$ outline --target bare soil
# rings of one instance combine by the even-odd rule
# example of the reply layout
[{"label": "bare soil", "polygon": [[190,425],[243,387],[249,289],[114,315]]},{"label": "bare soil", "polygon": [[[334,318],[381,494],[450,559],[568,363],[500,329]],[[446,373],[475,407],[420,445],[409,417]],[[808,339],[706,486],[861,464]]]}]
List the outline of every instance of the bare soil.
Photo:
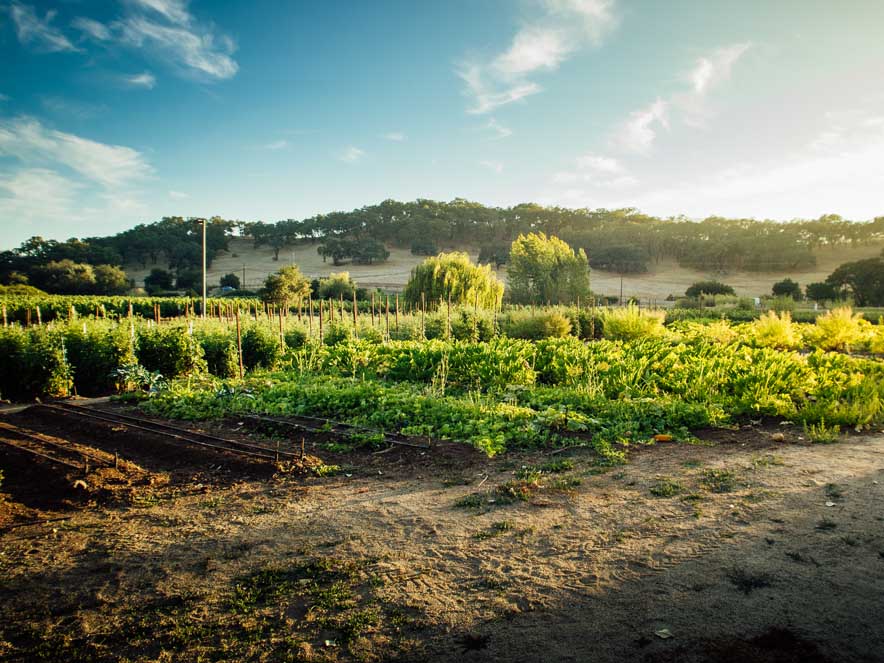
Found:
[{"label": "bare soil", "polygon": [[[133,483],[123,499],[51,500],[23,503],[28,484],[64,486],[71,478],[0,449],[0,465],[6,474],[0,540],[0,658],[5,661],[388,660],[419,661],[884,661],[884,435],[853,435],[833,445],[810,445],[799,428],[778,424],[702,433],[700,445],[666,443],[633,449],[625,466],[601,467],[588,449],[510,454],[490,460],[461,445],[443,444],[426,451],[401,447],[332,455],[309,437],[306,450],[341,469],[331,477],[278,472],[219,453],[180,448],[130,431],[84,430],[36,408],[15,417],[18,422],[103,449],[111,446],[153,478]],[[239,422],[228,422],[227,435],[249,437]]]},{"label": "bare soil", "polygon": [[[326,277],[333,272],[347,271],[361,287],[402,290],[407,282],[412,268],[423,260],[422,256],[412,255],[408,249],[390,248],[390,260],[379,264],[334,266],[331,261],[324,262],[317,252],[317,244],[304,243],[281,250],[278,261],[273,261],[273,251],[268,247],[254,248],[252,240],[232,237],[229,251],[219,253],[208,270],[208,284],[217,284],[222,275],[233,272],[242,278],[245,265],[245,288],[258,289],[268,275],[291,263],[297,264],[304,274],[312,278]],[[686,269],[669,259],[650,264],[648,273],[623,276],[623,296],[664,299],[669,295],[681,296],[689,285],[702,280],[715,279],[729,283],[740,296],[757,296],[770,294],[772,285],[786,277],[798,280],[802,285],[823,280],[842,263],[877,256],[882,250],[880,243],[855,247],[823,247],[816,250],[817,264],[813,269],[797,272],[735,272],[724,274]],[[601,295],[620,295],[620,274],[592,270],[592,290]],[[140,284],[153,266],[126,265],[126,273]],[[466,250],[475,262],[478,257],[478,249],[474,247],[458,249]],[[506,282],[506,267],[498,270],[498,276]]]}]

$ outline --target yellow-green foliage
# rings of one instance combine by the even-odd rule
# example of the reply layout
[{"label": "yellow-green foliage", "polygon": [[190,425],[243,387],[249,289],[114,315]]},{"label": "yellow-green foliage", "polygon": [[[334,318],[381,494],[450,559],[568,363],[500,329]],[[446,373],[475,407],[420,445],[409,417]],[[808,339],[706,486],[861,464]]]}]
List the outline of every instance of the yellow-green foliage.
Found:
[{"label": "yellow-green foliage", "polygon": [[862,313],[854,313],[849,305],[836,308],[817,318],[815,325],[809,326],[806,332],[809,341],[815,346],[824,350],[837,350],[849,352],[851,348],[861,344],[868,335],[870,324],[862,318]]},{"label": "yellow-green foliage", "polygon": [[459,252],[451,252],[428,258],[412,269],[411,275],[404,292],[404,300],[416,306],[421,304],[423,295],[428,307],[435,308],[450,299],[453,305],[477,305],[484,308],[499,308],[503,297],[504,285],[493,273],[489,265],[476,265],[471,262],[468,254]]},{"label": "yellow-green foliage", "polygon": [[560,313],[554,311],[534,314],[527,311],[517,311],[509,314],[501,325],[503,332],[507,337],[534,340],[549,338],[562,338],[568,336],[571,332],[572,326],[570,320]]},{"label": "yellow-green foliage", "polygon": [[880,354],[884,354],[884,316],[879,319],[878,325],[869,327],[867,337],[868,350],[873,353]]},{"label": "yellow-green foliage", "polygon": [[785,311],[778,313],[770,309],[766,314],[761,316],[751,324],[752,332],[755,344],[762,347],[769,347],[783,349],[793,349],[801,346],[801,332],[792,319],[791,312]]},{"label": "yellow-green foliage", "polygon": [[610,309],[606,310],[602,315],[604,337],[613,340],[634,340],[664,336],[665,332],[663,324],[665,320],[665,311],[642,310],[632,302],[627,307]]}]

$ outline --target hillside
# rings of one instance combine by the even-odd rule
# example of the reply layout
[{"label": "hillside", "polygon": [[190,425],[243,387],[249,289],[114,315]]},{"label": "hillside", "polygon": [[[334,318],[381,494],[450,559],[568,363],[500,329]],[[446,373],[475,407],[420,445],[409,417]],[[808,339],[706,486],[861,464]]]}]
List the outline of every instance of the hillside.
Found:
[{"label": "hillside", "polygon": [[[235,237],[230,239],[230,250],[219,252],[208,271],[209,286],[216,285],[223,274],[234,272],[241,278],[245,266],[245,288],[251,289],[260,287],[267,275],[292,262],[298,265],[306,275],[315,278],[326,276],[331,272],[348,271],[361,287],[376,287],[393,291],[403,289],[412,268],[423,259],[407,250],[391,248],[388,262],[371,265],[348,264],[337,267],[323,260],[316,250],[317,244],[299,244],[280,251],[279,261],[273,261],[273,250],[269,247],[254,248],[252,240]],[[664,258],[650,265],[650,272],[623,277],[623,291],[626,296],[663,299],[670,294],[681,295],[689,285],[699,280],[719,279],[734,287],[739,295],[750,296],[769,294],[772,284],[789,276],[803,285],[822,280],[842,263],[877,256],[884,245],[878,242],[854,248],[849,246],[826,247],[814,250],[817,261],[815,268],[806,271],[764,273],[741,271],[718,274],[683,268],[674,259]],[[618,274],[595,269],[592,273],[592,289],[599,294],[619,295],[621,278]],[[125,265],[126,274],[140,283],[150,270],[133,265]],[[478,247],[468,250],[474,262],[478,256]],[[506,268],[502,267],[497,274],[506,280]]]}]

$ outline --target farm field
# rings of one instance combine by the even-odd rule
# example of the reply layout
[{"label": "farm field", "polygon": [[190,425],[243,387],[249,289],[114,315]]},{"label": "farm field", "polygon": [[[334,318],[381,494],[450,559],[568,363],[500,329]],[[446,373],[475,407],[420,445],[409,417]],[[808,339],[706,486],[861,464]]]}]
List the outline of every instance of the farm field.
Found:
[{"label": "farm field", "polygon": [[[120,456],[122,474],[139,475],[122,488],[110,470],[87,491],[46,481],[60,472],[49,463],[27,463],[31,474],[7,473],[1,539],[0,657],[8,661],[385,660],[499,660],[794,661],[874,660],[884,644],[877,623],[884,591],[884,487],[884,436],[854,434],[833,445],[811,444],[800,427],[773,420],[728,430],[699,432],[697,443],[633,447],[626,465],[603,466],[589,449],[516,451],[493,459],[462,445],[441,442],[426,450],[397,446],[375,451],[330,451],[324,434],[306,434],[306,454],[342,469],[332,476],[284,472],[223,452],[191,447],[185,452],[169,439],[37,408],[1,417],[3,421]],[[267,443],[264,437],[235,419],[200,426],[200,430],[238,440]],[[506,488],[529,470],[539,473],[526,499],[505,500]],[[142,416],[138,411],[89,401],[87,407]],[[3,464],[25,462],[4,445]]]},{"label": "farm field", "polygon": [[[803,324],[772,311],[748,321],[665,319],[674,312],[625,308],[545,307],[483,311],[467,307],[389,316],[323,304],[324,317],[265,311],[235,301],[212,320],[73,316],[26,328],[16,322],[0,330],[0,391],[21,403],[0,415],[0,574],[0,656],[5,660],[173,661],[536,660],[544,655],[563,660],[872,660],[883,643],[873,625],[884,595],[884,521],[880,520],[884,474],[884,328],[843,307]],[[120,399],[64,400],[68,396],[112,394]]]},{"label": "farm field", "polygon": [[[295,263],[310,278],[324,277],[334,272],[347,271],[360,286],[395,291],[404,288],[412,268],[423,260],[424,256],[415,256],[405,249],[390,248],[390,257],[385,263],[374,265],[348,264],[336,267],[329,261],[324,263],[314,244],[300,244],[281,250],[278,261],[273,261],[273,250],[268,247],[254,248],[252,240],[233,236],[230,240],[230,251],[219,253],[208,270],[208,283],[216,284],[222,275],[231,272],[241,276],[244,263],[246,267],[246,287],[257,289],[267,276],[286,264]],[[878,256],[883,245],[872,243],[860,246],[821,247],[815,250],[817,265],[812,270],[784,273],[733,272],[724,275],[683,268],[672,260],[665,259],[656,264],[651,261],[649,273],[624,275],[624,296],[664,299],[669,295],[681,296],[692,283],[708,279],[724,280],[742,296],[758,296],[770,293],[772,284],[788,276],[804,284],[822,281],[836,268],[843,263]],[[620,295],[620,275],[593,269],[592,288],[600,295]],[[128,276],[140,284],[151,269],[128,264],[125,268]],[[457,250],[466,250],[474,262],[478,256],[478,250],[460,246]],[[506,266],[495,273],[506,282]]]}]

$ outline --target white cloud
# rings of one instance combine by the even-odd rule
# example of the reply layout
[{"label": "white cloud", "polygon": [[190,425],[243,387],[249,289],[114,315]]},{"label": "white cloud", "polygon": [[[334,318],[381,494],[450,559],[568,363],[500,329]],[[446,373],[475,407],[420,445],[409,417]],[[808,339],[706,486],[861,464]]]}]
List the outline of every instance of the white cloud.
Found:
[{"label": "white cloud", "polygon": [[488,122],[484,127],[484,128],[494,132],[493,139],[501,139],[506,138],[512,135],[512,130],[507,127],[502,125],[494,118],[490,118]]},{"label": "white cloud", "polygon": [[407,137],[404,133],[400,132],[390,132],[384,135],[385,139],[395,142],[401,142],[406,141]]},{"label": "white cloud", "polygon": [[616,159],[602,155],[590,153],[576,158],[574,170],[554,173],[551,179],[554,184],[560,184],[569,185],[582,182],[599,189],[620,189],[632,187],[638,183],[637,179],[628,173],[626,168]]},{"label": "white cloud", "polygon": [[629,151],[641,154],[647,154],[650,150],[656,137],[658,126],[668,127],[667,114],[669,103],[659,98],[644,109],[632,112],[627,120],[620,127],[613,140],[614,144]]},{"label": "white cloud", "polygon": [[492,171],[498,174],[502,173],[505,165],[501,162],[492,160],[482,160],[478,161],[479,165]]},{"label": "white cloud", "polygon": [[699,58],[688,76],[694,93],[698,95],[704,95],[711,89],[730,78],[732,67],[752,45],[747,42],[732,45],[717,49],[713,54]]},{"label": "white cloud", "polygon": [[47,128],[38,121],[30,118],[21,117],[11,120],[0,120],[0,155],[16,158],[28,167],[42,167],[48,165],[64,165],[83,177],[107,188],[123,187],[151,175],[152,169],[139,152],[129,147],[100,143],[71,134]]},{"label": "white cloud", "polygon": [[140,74],[125,77],[125,81],[129,86],[149,89],[153,89],[156,84],[156,77],[151,73],[146,71]]},{"label": "white cloud", "polygon": [[574,51],[574,46],[568,43],[568,38],[564,31],[544,27],[530,26],[517,33],[509,49],[494,60],[492,66],[498,71],[507,76],[521,75],[533,72],[540,69],[553,70]]},{"label": "white cloud", "polygon": [[599,43],[604,34],[616,25],[613,0],[540,0],[541,14],[533,21],[527,23],[518,31],[507,49],[489,60],[463,62],[456,70],[457,75],[466,83],[465,94],[474,100],[466,112],[474,114],[484,114],[504,105],[518,101],[541,91],[541,87],[526,77],[537,72],[555,70],[587,42]]},{"label": "white cloud", "polygon": [[544,4],[549,12],[554,15],[560,16],[569,21],[576,19],[580,21],[582,30],[595,42],[599,42],[607,32],[616,27],[618,20],[615,11],[615,5],[614,0],[544,0]]},{"label": "white cloud", "polygon": [[152,11],[161,15],[166,19],[174,23],[185,24],[190,23],[192,18],[186,7],[186,2],[179,0],[129,0],[134,4],[144,9]]},{"label": "white cloud", "polygon": [[186,193],[174,190],[169,190],[168,194],[170,198],[178,200],[185,199],[190,196]]},{"label": "white cloud", "polygon": [[482,68],[477,65],[467,65],[457,72],[467,85],[467,94],[475,100],[473,106],[466,111],[472,114],[484,114],[498,107],[517,101],[542,91],[539,85],[529,82],[521,82],[491,89],[484,80]]},{"label": "white cloud", "polygon": [[39,50],[47,52],[75,52],[80,51],[61,31],[50,25],[57,12],[53,10],[47,11],[44,18],[40,18],[33,7],[14,2],[9,7],[9,11],[14,22],[18,39],[22,44],[32,46]]},{"label": "white cloud", "polygon": [[190,18],[184,23],[158,23],[144,16],[136,15],[126,19],[117,25],[121,32],[121,40],[132,47],[152,49],[157,56],[166,59],[179,68],[203,76],[216,79],[226,79],[236,75],[239,66],[231,56],[235,48],[232,40],[225,36],[217,36],[209,29],[196,26]]},{"label": "white cloud", "polygon": [[72,27],[80,31],[85,35],[99,41],[108,41],[112,37],[111,32],[107,26],[100,22],[86,17],[77,17],[71,23]]},{"label": "white cloud", "polygon": [[[51,170],[42,168],[26,168],[10,174],[0,173],[0,217],[7,219],[16,219],[16,224],[37,225],[48,220],[65,219],[69,221],[78,221],[76,212],[71,216],[71,211],[76,209],[75,202],[81,186]],[[27,237],[28,231],[19,234]]]},{"label": "white cloud", "polygon": [[354,146],[350,146],[343,151],[339,156],[339,160],[349,163],[355,163],[361,160],[365,156],[365,152],[361,149]]},{"label": "white cloud", "polygon": [[289,146],[289,142],[284,139],[274,141],[264,145],[265,149],[273,151],[285,150]]},{"label": "white cloud", "polygon": [[576,159],[576,164],[578,169],[598,174],[616,175],[624,173],[624,168],[620,162],[614,158],[593,154],[587,154]]}]

